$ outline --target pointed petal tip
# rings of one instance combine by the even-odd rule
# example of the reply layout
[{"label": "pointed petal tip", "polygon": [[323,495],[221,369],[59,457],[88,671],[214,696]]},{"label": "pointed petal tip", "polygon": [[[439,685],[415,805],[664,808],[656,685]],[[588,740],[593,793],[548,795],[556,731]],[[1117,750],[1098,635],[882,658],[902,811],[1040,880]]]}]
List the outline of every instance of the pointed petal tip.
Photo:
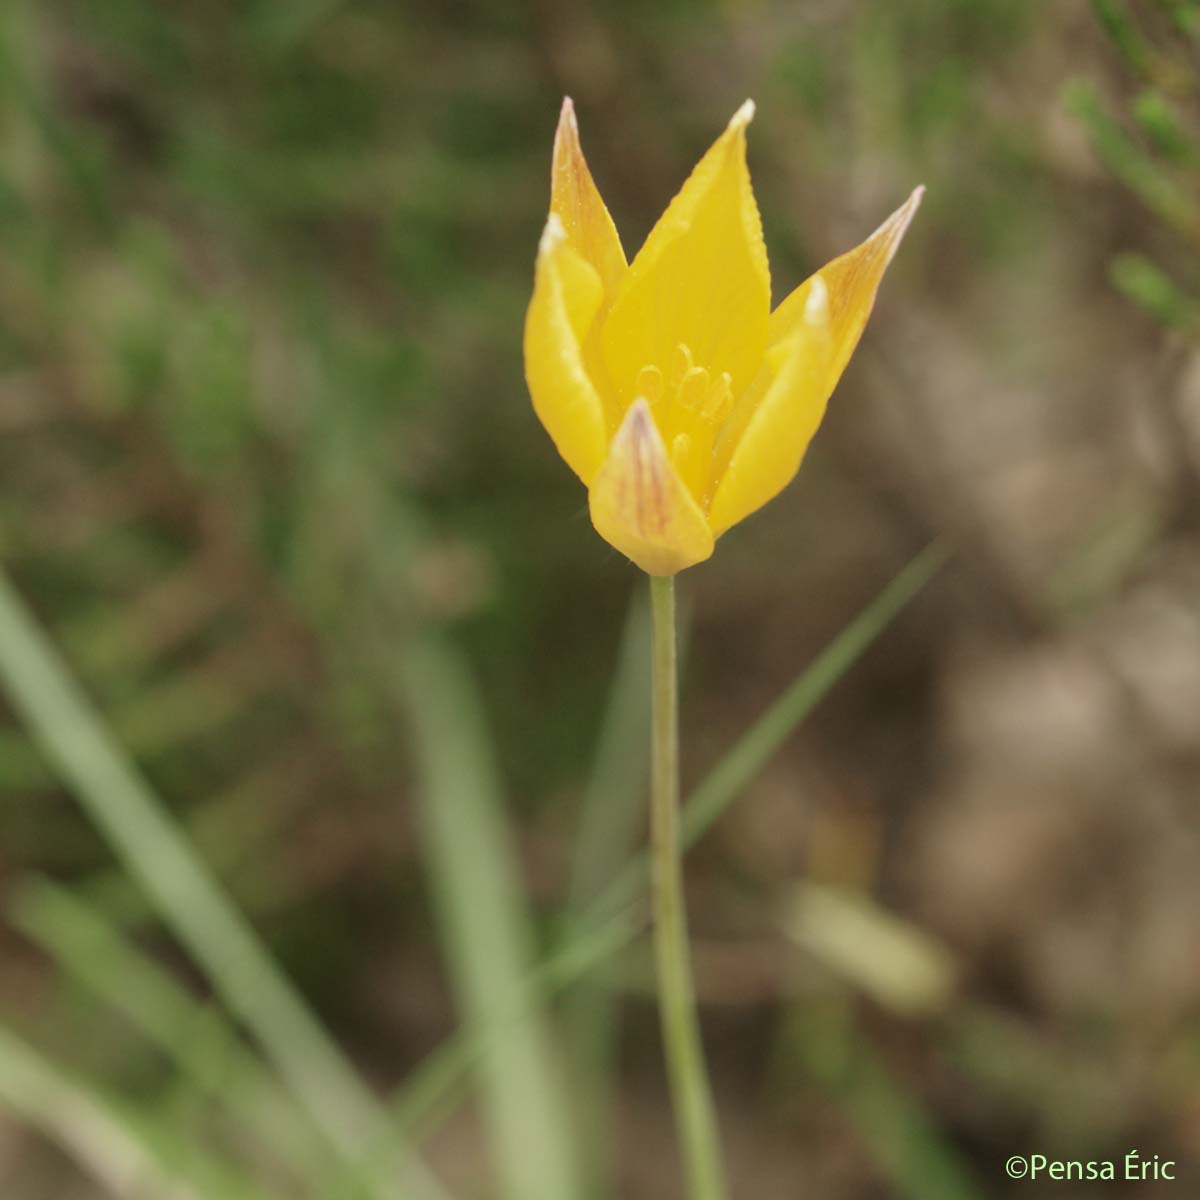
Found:
[{"label": "pointed petal tip", "polygon": [[639,442],[657,437],[661,438],[655,424],[648,398],[639,395],[631,404],[625,418],[629,425],[630,433],[633,439]]},{"label": "pointed petal tip", "polygon": [[923,200],[927,188],[923,184],[915,187],[905,202],[889,220],[894,221],[898,224],[902,223],[906,226],[912,219]]},{"label": "pointed petal tip", "polygon": [[[613,290],[628,266],[617,232],[589,169],[582,147],[571,96],[564,96],[554,139],[551,169],[551,210],[561,219],[562,229],[573,248],[598,272],[606,289]],[[548,246],[554,246],[558,234],[550,233]]]},{"label": "pointed petal tip", "polygon": [[630,445],[638,447],[639,452],[648,456],[658,454],[665,458],[665,445],[656,425],[648,399],[639,395],[630,405],[623,420],[622,425]]},{"label": "pointed petal tip", "polygon": [[889,265],[906,233],[921,204],[926,190],[924,185],[918,185],[903,204],[883,222],[864,246],[878,238],[886,247],[884,265]]},{"label": "pointed petal tip", "polygon": [[575,154],[581,154],[578,125],[572,100],[569,96],[564,96],[556,129],[554,145],[554,155],[556,162],[564,157],[568,158]]},{"label": "pointed petal tip", "polygon": [[756,111],[756,103],[751,99],[747,99],[740,107],[729,122],[729,130],[736,130],[744,129],[754,118]]}]

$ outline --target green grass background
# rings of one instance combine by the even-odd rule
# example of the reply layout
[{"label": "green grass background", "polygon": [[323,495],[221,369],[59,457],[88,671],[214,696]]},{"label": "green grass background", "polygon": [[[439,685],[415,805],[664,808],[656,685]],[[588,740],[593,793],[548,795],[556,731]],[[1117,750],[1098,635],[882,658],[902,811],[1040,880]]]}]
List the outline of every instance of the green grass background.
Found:
[{"label": "green grass background", "polygon": [[688,875],[703,1016],[736,1196],[964,1200],[1026,1194],[1003,1173],[1009,1154],[1088,1160],[1160,1153],[1193,1178],[1199,1157],[1200,426],[1195,342],[1200,263],[1199,17],[1191,0],[853,0],[518,4],[303,0],[10,0],[0,8],[0,1017],[0,1195],[18,1200],[84,1197],[679,1197],[635,853],[644,826],[646,633],[637,573],[590,530],[584,495],[535,420],[524,388],[519,346],[561,95],[573,95],[590,164],[632,254],[695,160],[747,95],[759,104],[749,147],[778,297],[876,226],[920,182],[929,192],[799,480],[685,577],[684,789],[694,796]]}]

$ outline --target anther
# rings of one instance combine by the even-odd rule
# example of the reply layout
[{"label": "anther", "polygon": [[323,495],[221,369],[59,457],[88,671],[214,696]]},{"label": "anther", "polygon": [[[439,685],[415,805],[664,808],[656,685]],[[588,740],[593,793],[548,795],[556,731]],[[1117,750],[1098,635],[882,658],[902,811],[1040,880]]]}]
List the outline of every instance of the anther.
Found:
[{"label": "anther", "polygon": [[691,367],[683,377],[678,385],[678,400],[681,406],[690,411],[701,413],[710,387],[710,379],[707,370],[701,367]]},{"label": "anther", "polygon": [[678,343],[672,354],[670,381],[673,387],[679,387],[685,377],[692,369],[693,365],[691,353],[689,347],[683,343]]},{"label": "anther", "polygon": [[661,370],[655,365],[646,365],[639,370],[635,383],[635,394],[646,398],[652,407],[657,407],[663,396],[663,378]]}]

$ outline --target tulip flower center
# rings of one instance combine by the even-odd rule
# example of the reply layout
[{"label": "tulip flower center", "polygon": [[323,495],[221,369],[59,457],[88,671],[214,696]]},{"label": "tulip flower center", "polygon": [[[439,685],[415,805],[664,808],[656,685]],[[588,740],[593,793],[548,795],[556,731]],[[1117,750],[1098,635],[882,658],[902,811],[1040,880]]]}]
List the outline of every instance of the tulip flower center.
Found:
[{"label": "tulip flower center", "polygon": [[695,364],[689,347],[681,342],[676,346],[666,373],[657,365],[644,365],[637,374],[635,394],[647,400],[676,470],[698,503],[706,509],[708,505],[714,442],[733,405],[732,381],[729,372],[721,372],[715,379],[706,368]]}]

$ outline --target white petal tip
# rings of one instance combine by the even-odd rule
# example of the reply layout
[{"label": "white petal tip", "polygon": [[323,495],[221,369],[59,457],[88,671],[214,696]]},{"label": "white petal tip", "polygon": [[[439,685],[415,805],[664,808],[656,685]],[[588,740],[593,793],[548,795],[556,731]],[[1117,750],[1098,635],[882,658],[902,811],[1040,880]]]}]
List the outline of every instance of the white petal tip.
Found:
[{"label": "white petal tip", "polygon": [[551,212],[548,217],[543,232],[539,241],[539,255],[549,254],[558,244],[566,239],[566,231],[561,219],[557,213]]},{"label": "white petal tip", "polygon": [[744,128],[751,122],[756,112],[755,102],[751,99],[747,99],[734,115],[729,124],[730,129]]},{"label": "white petal tip", "polygon": [[925,191],[924,185],[918,185],[905,202],[884,224],[884,229],[890,226],[889,233],[890,243],[887,255],[889,265],[897,250],[922,201]]},{"label": "white petal tip", "polygon": [[573,101],[570,96],[564,96],[562,103],[560,114],[560,120],[564,122],[573,130],[577,131],[578,127]]},{"label": "white petal tip", "polygon": [[804,321],[810,325],[820,325],[826,323],[829,318],[829,297],[828,288],[823,278],[819,274],[813,277],[804,310]]}]

